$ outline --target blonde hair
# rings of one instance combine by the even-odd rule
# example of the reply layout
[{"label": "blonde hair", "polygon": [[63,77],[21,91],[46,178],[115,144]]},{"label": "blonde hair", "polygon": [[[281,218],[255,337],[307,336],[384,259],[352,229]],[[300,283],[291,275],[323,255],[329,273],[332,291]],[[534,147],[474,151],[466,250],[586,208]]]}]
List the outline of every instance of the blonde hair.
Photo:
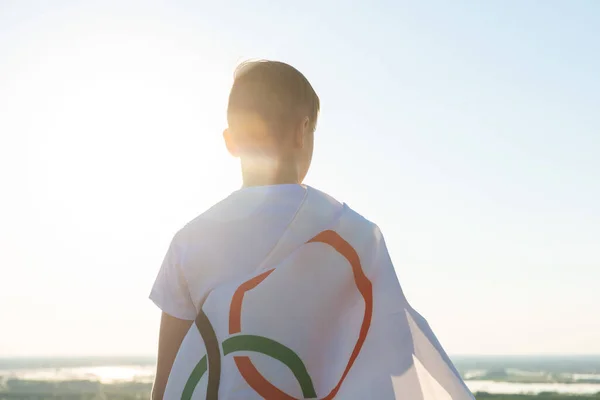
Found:
[{"label": "blonde hair", "polygon": [[293,67],[283,62],[264,60],[242,62],[236,69],[234,75],[234,82],[229,97],[227,113],[228,119],[231,123],[232,116],[239,113],[258,115],[274,134],[282,134],[308,116],[311,129],[315,131],[320,107],[320,100],[310,83],[303,74]]}]

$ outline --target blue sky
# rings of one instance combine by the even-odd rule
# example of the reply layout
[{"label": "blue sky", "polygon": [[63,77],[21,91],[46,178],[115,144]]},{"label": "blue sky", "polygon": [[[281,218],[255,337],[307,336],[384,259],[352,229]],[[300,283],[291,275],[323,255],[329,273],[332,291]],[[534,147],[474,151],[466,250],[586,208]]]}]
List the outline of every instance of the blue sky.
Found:
[{"label": "blue sky", "polygon": [[309,78],[322,100],[314,163],[306,182],[348,203],[382,228],[403,287],[413,305],[425,315],[451,354],[600,353],[599,282],[600,273],[600,69],[600,3],[593,1],[529,1],[381,2],[352,6],[345,2],[235,2],[155,1],[57,2],[3,1],[0,5],[0,167],[3,191],[0,213],[0,319],[7,328],[0,336],[0,355],[153,354],[157,335],[158,311],[146,298],[172,234],[183,224],[240,185],[237,166],[221,144],[227,94],[236,64],[247,58],[275,58],[293,64]]}]

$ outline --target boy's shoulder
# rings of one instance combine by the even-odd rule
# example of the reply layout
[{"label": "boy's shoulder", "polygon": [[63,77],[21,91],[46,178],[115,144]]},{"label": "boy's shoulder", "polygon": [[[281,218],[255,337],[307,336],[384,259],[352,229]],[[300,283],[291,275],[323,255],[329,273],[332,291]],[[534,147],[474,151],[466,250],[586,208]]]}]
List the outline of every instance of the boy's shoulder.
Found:
[{"label": "boy's shoulder", "polygon": [[[211,231],[225,225],[234,225],[239,221],[245,220],[259,209],[264,201],[259,190],[240,190],[232,193],[215,204],[185,224],[176,234],[179,242],[187,241],[186,238],[192,238],[207,234]],[[311,219],[316,220],[320,219],[331,220],[333,212],[338,214],[338,222],[353,230],[364,232],[372,232],[377,236],[381,235],[379,226],[352,208],[346,203],[338,200],[333,196],[325,192],[310,186],[302,185],[303,191],[284,191],[286,196],[296,197],[298,204],[306,205],[310,210]]]},{"label": "boy's shoulder", "polygon": [[269,187],[251,187],[234,191],[189,221],[177,232],[176,236],[184,237],[206,231],[225,224],[230,224],[234,225],[238,222],[245,220],[255,214],[264,205],[265,199],[269,192],[282,192],[279,194],[288,197],[296,197],[300,200],[304,194],[300,191],[286,190],[283,188]]},{"label": "boy's shoulder", "polygon": [[182,241],[191,236],[207,233],[219,223],[224,223],[231,222],[244,217],[243,202],[237,200],[234,192],[216,203],[187,222],[177,232],[175,237]]}]

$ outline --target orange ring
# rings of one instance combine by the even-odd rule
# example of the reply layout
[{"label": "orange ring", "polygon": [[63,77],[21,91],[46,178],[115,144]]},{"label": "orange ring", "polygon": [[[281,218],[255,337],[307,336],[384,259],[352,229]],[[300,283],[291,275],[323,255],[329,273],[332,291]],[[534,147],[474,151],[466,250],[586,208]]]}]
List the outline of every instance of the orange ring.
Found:
[{"label": "orange ring", "polygon": [[[351,265],[356,285],[365,302],[365,311],[358,338],[346,367],[338,383],[323,400],[330,400],[335,397],[359,353],[365,341],[371,324],[373,305],[372,284],[363,271],[358,254],[353,247],[336,232],[331,230],[321,232],[306,243],[321,243],[328,244],[348,260]],[[234,358],[237,367],[244,380],[260,395],[267,400],[283,399],[288,400],[298,400],[279,389],[266,379],[255,367],[248,356],[238,356]],[[247,281],[238,287],[232,298],[230,309],[229,334],[235,334],[241,332],[241,310],[245,293],[257,286],[275,270],[271,269]]]}]

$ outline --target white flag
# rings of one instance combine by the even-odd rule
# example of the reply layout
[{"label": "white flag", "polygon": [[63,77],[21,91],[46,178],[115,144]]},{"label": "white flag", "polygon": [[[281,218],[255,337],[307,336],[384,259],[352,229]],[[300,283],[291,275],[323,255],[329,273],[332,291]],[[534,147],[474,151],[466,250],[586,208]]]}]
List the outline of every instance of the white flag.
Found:
[{"label": "white flag", "polygon": [[411,400],[474,399],[426,322],[408,303],[401,289],[382,236],[378,228],[346,206],[331,226],[323,227],[302,215],[326,214],[328,201],[323,201],[321,192],[311,190],[297,217],[280,242],[254,274],[221,285],[212,289],[202,305],[199,315],[181,345],[167,384],[165,399],[268,399],[407,399]]}]

